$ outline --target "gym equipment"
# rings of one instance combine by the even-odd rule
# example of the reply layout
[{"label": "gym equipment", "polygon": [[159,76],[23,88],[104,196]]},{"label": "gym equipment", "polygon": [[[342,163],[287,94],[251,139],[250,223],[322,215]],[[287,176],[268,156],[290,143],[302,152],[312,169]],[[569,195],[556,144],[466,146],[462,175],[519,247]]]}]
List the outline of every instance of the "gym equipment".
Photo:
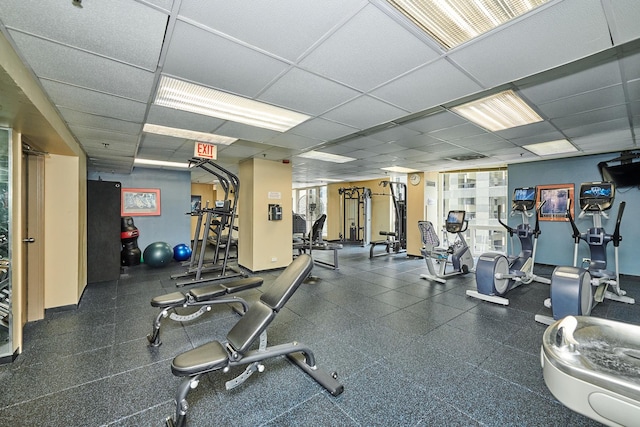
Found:
[{"label": "gym equipment", "polygon": [[190,247],[183,243],[174,246],[173,251],[173,256],[175,260],[181,262],[190,259],[191,255],[192,255],[192,251]]},{"label": "gym equipment", "polygon": [[[501,205],[498,205],[498,221],[506,229],[513,241],[513,234],[517,235],[520,242],[520,253],[516,256],[508,257],[499,253],[484,253],[478,259],[476,267],[476,282],[477,290],[467,290],[466,295],[486,301],[503,305],[509,305],[509,300],[503,296],[512,289],[522,284],[528,284],[534,281],[547,284],[551,283],[550,279],[540,277],[533,273],[537,243],[540,233],[538,212],[544,203],[543,201],[536,209],[535,204],[536,187],[515,188],[512,201],[511,216],[520,213],[523,222],[513,229],[501,220]],[[531,210],[535,211],[536,220],[534,230],[530,228],[528,219],[535,214]]]},{"label": "gym equipment", "polygon": [[308,237],[304,239],[294,239],[293,249],[298,251],[298,255],[304,253],[308,250],[311,257],[314,250],[333,251],[333,263],[320,260],[314,258],[314,263],[322,266],[331,268],[335,270],[339,269],[338,260],[338,250],[342,249],[344,245],[337,243],[325,242],[322,238],[322,232],[326,218],[326,214],[322,214],[314,223]]},{"label": "gym equipment", "polygon": [[328,391],[331,395],[336,396],[343,392],[343,385],[338,382],[336,372],[330,374],[317,367],[315,357],[310,348],[299,342],[294,342],[256,349],[251,349],[259,336],[261,341],[268,327],[300,285],[309,275],[313,267],[313,261],[310,255],[302,254],[295,259],[275,280],[260,298],[232,328],[226,336],[227,342],[213,341],[183,353],[174,358],[171,365],[172,373],[184,379],[179,386],[175,397],[176,407],[175,417],[165,420],[168,427],[181,427],[185,425],[188,408],[186,398],[189,391],[197,387],[203,375],[215,371],[227,372],[232,367],[248,365],[238,377],[226,382],[227,390],[236,387],[244,382],[256,371],[263,372],[265,368],[262,362],[268,359],[285,355],[300,368]]},{"label": "gym equipment", "polygon": [[[595,305],[607,298],[615,301],[634,304],[635,300],[627,296],[625,291],[620,288],[618,248],[621,240],[620,229],[621,221],[626,204],[624,201],[619,204],[614,234],[607,234],[602,225],[602,218],[609,219],[606,211],[611,208],[615,195],[615,186],[608,182],[590,182],[581,184],[579,194],[580,212],[579,217],[592,216],[594,225],[583,234],[578,230],[571,214],[570,205],[566,211],[573,231],[574,245],[574,267],[562,266],[554,268],[551,280],[551,298],[545,301],[545,306],[550,307],[554,316],[536,315],[534,320],[548,325],[568,315],[588,316]],[[579,244],[582,239],[588,244],[590,252],[589,265],[587,269],[577,266]],[[607,270],[607,246],[612,241],[614,246],[615,271]],[[594,286],[595,292],[591,291]],[[609,291],[609,286],[613,291]]]},{"label": "gym equipment", "polygon": [[[231,246],[237,247],[237,241],[232,236],[233,230],[237,230],[234,224],[236,218],[240,184],[237,176],[209,159],[192,158],[189,162],[189,168],[199,168],[215,176],[220,188],[224,191],[224,199],[215,201],[214,207],[210,208],[208,202],[204,208],[200,206],[187,214],[198,217],[194,234],[192,252],[187,271],[172,275],[172,279],[188,278],[175,283],[177,287],[193,284],[239,277],[246,277],[237,264],[233,266],[229,264]],[[213,259],[205,260],[206,256],[207,242],[213,246]],[[201,231],[204,227],[202,243],[198,249]]]},{"label": "gym equipment", "polygon": [[128,216],[126,217],[121,217],[121,241],[122,245],[121,256],[121,265],[126,266],[140,265],[141,252],[137,242],[139,235],[139,230],[135,227],[133,217]]},{"label": "gym equipment", "polygon": [[[419,221],[418,225],[421,235],[423,247],[420,249],[427,265],[428,274],[421,274],[420,277],[431,281],[434,281],[445,284],[447,278],[467,273],[473,270],[474,262],[472,255],[463,234],[468,228],[468,220],[465,219],[466,212],[461,210],[453,210],[448,213],[445,225],[445,229],[447,233],[456,234],[456,241],[447,247],[440,247],[440,241],[433,225],[430,221]],[[436,271],[433,260],[439,263],[439,270]],[[447,271],[447,264],[451,264],[452,268]]]},{"label": "gym equipment", "polygon": [[371,238],[371,190],[364,187],[347,187],[345,188],[339,188],[338,192],[341,197],[342,211],[342,231],[339,235],[342,242],[359,243],[364,247],[370,244]]},{"label": "gym equipment", "polygon": [[155,242],[148,245],[143,252],[144,262],[151,267],[156,268],[161,267],[168,264],[173,257],[173,251],[171,247],[168,243],[162,242]]},{"label": "gym equipment", "polygon": [[627,324],[611,320],[584,316],[568,316],[554,323],[544,331],[541,352],[541,361],[545,383],[555,398],[570,409],[599,422],[611,426],[628,426],[637,425],[640,418],[640,326]]},{"label": "gym equipment", "polygon": [[[406,184],[400,182],[382,181],[378,185],[385,187],[389,186],[394,208],[394,221],[395,229],[393,232],[385,231],[380,231],[380,235],[386,236],[386,240],[371,242],[370,251],[370,258],[377,256],[390,254],[393,250],[393,253],[400,253],[406,251],[406,230],[407,226],[406,197],[407,192],[406,188]],[[374,255],[374,248],[380,245],[385,245],[385,253]]]},{"label": "gym equipment", "polygon": [[[160,336],[161,321],[165,318],[180,322],[190,321],[198,318],[210,310],[212,305],[237,303],[241,305],[242,312],[233,307],[238,314],[243,315],[248,310],[248,304],[244,299],[230,295],[243,291],[261,286],[264,280],[259,277],[249,277],[228,282],[223,284],[217,283],[211,284],[198,288],[194,288],[184,293],[176,292],[155,297],[151,301],[151,306],[162,309],[154,320],[152,333],[147,336],[150,345],[154,347],[161,345]],[[197,311],[187,314],[180,314],[176,312],[176,308],[186,308],[188,307],[200,307]]]}]

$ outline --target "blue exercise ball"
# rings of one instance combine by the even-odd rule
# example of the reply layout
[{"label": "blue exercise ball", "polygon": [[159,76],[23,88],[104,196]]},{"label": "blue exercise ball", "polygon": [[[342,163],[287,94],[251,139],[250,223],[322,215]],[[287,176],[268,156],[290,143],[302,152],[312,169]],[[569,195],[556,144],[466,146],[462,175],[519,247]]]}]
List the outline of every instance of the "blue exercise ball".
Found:
[{"label": "blue exercise ball", "polygon": [[189,259],[190,259],[192,252],[191,248],[182,242],[181,244],[176,245],[173,249],[173,256],[176,261],[185,261]]},{"label": "blue exercise ball", "polygon": [[148,245],[145,249],[143,253],[143,258],[145,263],[151,267],[161,267],[167,264],[172,260],[173,256],[173,251],[171,247],[168,243],[162,242],[155,242]]}]

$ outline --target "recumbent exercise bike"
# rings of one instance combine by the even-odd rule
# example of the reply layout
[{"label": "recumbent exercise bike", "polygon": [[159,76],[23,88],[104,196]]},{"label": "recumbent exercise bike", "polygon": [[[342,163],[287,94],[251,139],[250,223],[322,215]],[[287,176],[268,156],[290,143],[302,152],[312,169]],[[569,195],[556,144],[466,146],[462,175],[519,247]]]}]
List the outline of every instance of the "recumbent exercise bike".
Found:
[{"label": "recumbent exercise bike", "polygon": [[[431,281],[435,281],[441,283],[446,283],[446,279],[457,275],[466,274],[474,269],[474,260],[463,233],[468,230],[468,220],[465,219],[466,212],[462,210],[453,210],[448,213],[445,225],[445,229],[447,233],[456,234],[456,239],[453,244],[446,247],[440,247],[440,241],[433,225],[430,221],[419,221],[418,226],[421,236],[423,246],[421,252],[427,265],[428,274],[421,274],[420,277]],[[439,268],[437,272],[433,262],[434,258],[439,264]],[[447,270],[447,264],[451,264],[452,269]]]},{"label": "recumbent exercise bike", "polygon": [[[501,221],[501,205],[498,205],[498,221],[508,232],[512,239],[514,234],[519,238],[521,250],[517,256],[508,257],[500,253],[484,253],[479,257],[476,268],[476,280],[477,290],[467,290],[466,295],[486,301],[503,305],[509,305],[509,300],[503,296],[512,289],[522,284],[528,284],[534,281],[547,284],[552,283],[549,279],[538,276],[533,273],[537,243],[540,233],[538,213],[544,202],[536,208],[535,203],[536,187],[515,188],[512,203],[511,217],[519,212],[522,218],[522,223],[513,228]],[[535,228],[532,230],[529,224],[529,218],[535,214],[531,210],[534,210],[536,217]]]}]

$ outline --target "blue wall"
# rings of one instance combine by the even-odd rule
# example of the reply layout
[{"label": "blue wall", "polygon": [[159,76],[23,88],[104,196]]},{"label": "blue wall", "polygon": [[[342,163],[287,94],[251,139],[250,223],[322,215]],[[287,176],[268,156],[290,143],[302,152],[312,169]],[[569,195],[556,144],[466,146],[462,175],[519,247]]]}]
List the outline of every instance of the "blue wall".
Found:
[{"label": "blue wall", "polygon": [[158,241],[168,242],[172,247],[179,243],[191,244],[191,217],[184,214],[190,211],[191,182],[189,171],[173,171],[158,169],[135,168],[131,174],[88,173],[88,180],[116,181],[121,183],[123,188],[160,188],[161,216],[134,216],[134,222],[140,233],[138,245],[142,251],[150,243]]},{"label": "blue wall", "polygon": [[[509,195],[513,194],[513,188],[540,185],[573,183],[577,191],[582,182],[600,181],[601,177],[597,168],[597,163],[618,157],[619,152],[602,155],[571,158],[510,165],[508,169]],[[637,215],[640,208],[640,190],[636,188],[617,189],[613,207],[608,211],[610,220],[602,219],[602,225],[608,233],[613,233],[619,202],[627,201],[621,225],[621,234],[623,238],[619,248],[620,264],[620,273],[640,276],[640,264],[637,259],[640,254],[640,221]],[[539,238],[536,256],[536,262],[553,265],[573,265],[573,242],[571,226],[568,222],[540,221],[541,234]],[[584,231],[593,224],[593,219],[586,216],[582,219],[576,219],[576,225],[580,231]],[[588,245],[581,241],[577,262],[589,257]],[[609,243],[608,254],[608,263],[611,270],[615,269],[613,250],[613,245]],[[510,217],[509,224],[513,226],[520,222],[518,217]]]}]

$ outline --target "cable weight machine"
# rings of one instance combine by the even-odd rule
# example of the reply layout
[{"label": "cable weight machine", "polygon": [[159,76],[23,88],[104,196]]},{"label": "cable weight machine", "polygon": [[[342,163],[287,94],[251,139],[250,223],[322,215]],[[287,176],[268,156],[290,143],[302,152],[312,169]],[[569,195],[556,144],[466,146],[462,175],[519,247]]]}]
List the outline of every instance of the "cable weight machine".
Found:
[{"label": "cable weight machine", "polygon": [[[383,193],[379,195],[390,195],[392,199],[394,208],[394,231],[380,231],[380,235],[387,236],[385,240],[371,242],[370,251],[370,258],[377,256],[393,253],[400,253],[406,251],[407,242],[406,238],[407,222],[407,212],[406,199],[407,191],[406,184],[400,182],[386,181],[382,181],[378,184],[383,187],[389,187],[390,193]],[[385,245],[385,254],[374,255],[374,248],[380,245]]]}]

